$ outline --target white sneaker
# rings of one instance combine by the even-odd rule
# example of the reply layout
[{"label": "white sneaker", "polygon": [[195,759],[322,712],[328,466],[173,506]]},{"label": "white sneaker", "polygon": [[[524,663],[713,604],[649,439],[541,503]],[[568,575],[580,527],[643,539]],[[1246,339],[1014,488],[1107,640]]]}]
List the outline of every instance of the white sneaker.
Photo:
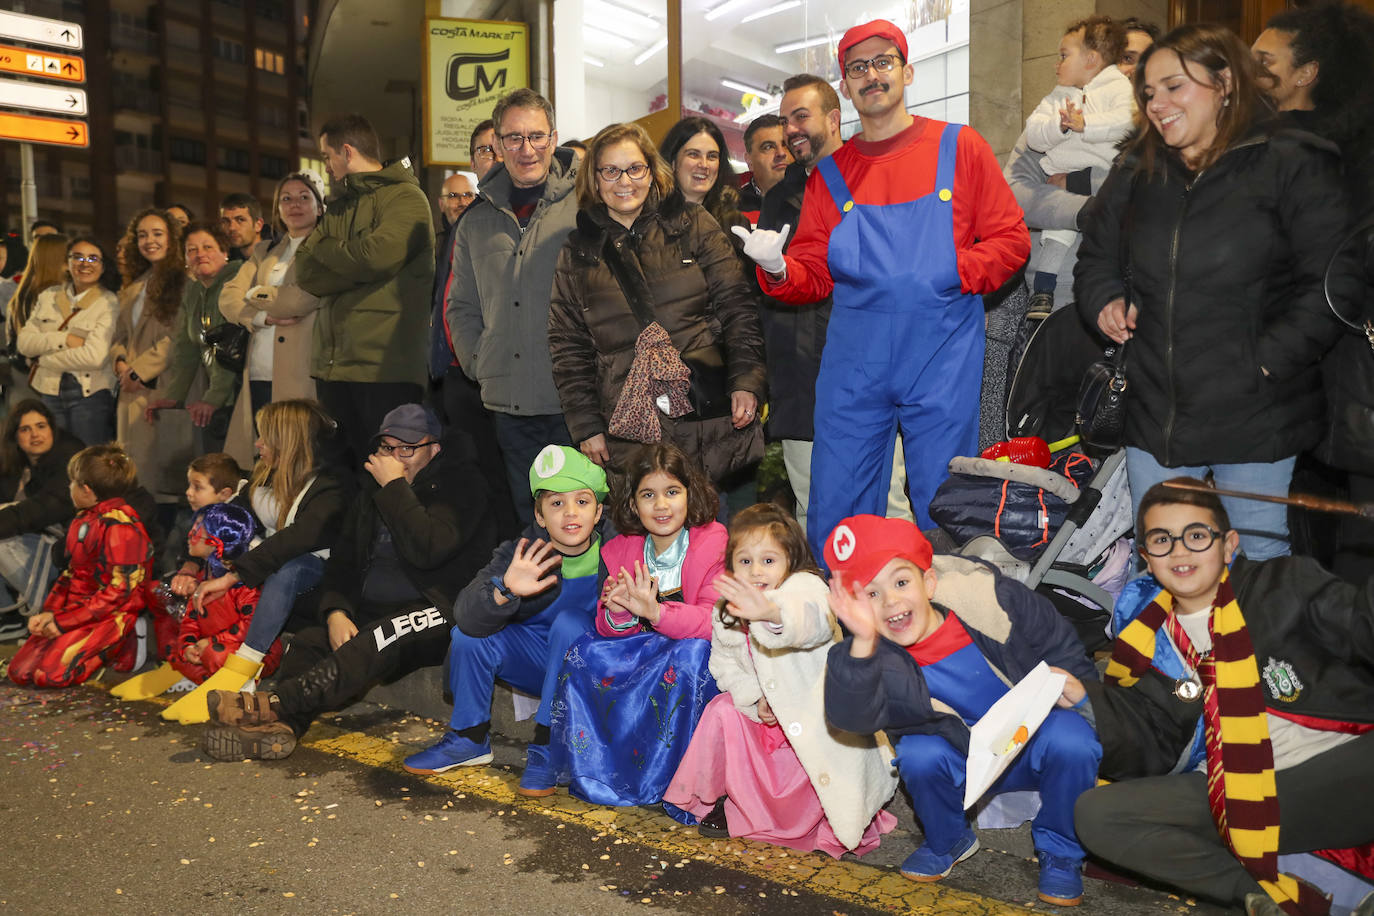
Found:
[{"label": "white sneaker", "polygon": [[136,671],[141,670],[148,658],[148,636],[150,620],[147,614],[140,614],[137,618],[134,629],[137,651],[134,666],[131,670]]}]

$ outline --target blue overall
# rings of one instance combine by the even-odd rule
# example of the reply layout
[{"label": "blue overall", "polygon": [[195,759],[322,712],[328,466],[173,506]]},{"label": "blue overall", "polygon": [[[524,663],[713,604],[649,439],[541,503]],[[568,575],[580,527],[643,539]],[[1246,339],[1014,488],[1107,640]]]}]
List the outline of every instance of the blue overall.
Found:
[{"label": "blue overall", "polygon": [[531,618],[509,624],[495,634],[480,638],[466,636],[458,627],[453,627],[449,661],[449,685],[454,705],[450,725],[456,732],[489,721],[495,681],[499,679],[523,692],[541,697],[534,721],[545,726],[550,724],[549,712],[563,658],[568,648],[582,636],[594,632],[598,575],[563,579],[560,595],[543,611]]},{"label": "blue overall", "polygon": [[934,191],[913,201],[880,205],[857,205],[832,158],[822,159],[817,166],[842,217],[829,236],[828,265],[834,283],[833,306],[817,381],[808,532],[815,557],[823,557],[826,537],[843,518],[857,514],[885,515],[894,437],[899,427],[904,441],[910,499],[917,523],[924,529],[932,526],[927,507],[953,456],[974,454],[977,445],[980,391],[984,356],[984,309],[981,297],[963,292],[954,242],[953,199],[959,125],[949,124],[941,134]]}]

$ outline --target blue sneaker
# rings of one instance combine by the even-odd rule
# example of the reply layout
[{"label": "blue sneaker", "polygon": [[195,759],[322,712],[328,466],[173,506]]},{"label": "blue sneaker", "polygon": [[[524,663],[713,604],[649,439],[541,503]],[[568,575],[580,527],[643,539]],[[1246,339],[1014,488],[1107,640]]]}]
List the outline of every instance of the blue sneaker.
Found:
[{"label": "blue sneaker", "polygon": [[411,773],[425,775],[437,774],[461,766],[475,766],[491,763],[493,758],[489,739],[479,744],[463,737],[455,731],[449,731],[436,744],[429,748],[404,759],[402,768]]},{"label": "blue sneaker", "polygon": [[964,835],[959,838],[948,854],[941,855],[933,852],[928,845],[923,845],[908,857],[900,868],[901,874],[910,879],[922,882],[931,882],[940,880],[949,874],[954,865],[973,856],[980,848],[979,840],[971,828],[966,828]]},{"label": "blue sneaker", "polygon": [[527,797],[546,797],[556,792],[556,780],[550,761],[549,744],[529,744],[527,748],[527,761],[517,789],[518,794]]},{"label": "blue sneaker", "polygon": [[1041,901],[1058,906],[1076,906],[1080,904],[1083,896],[1083,884],[1081,870],[1081,860],[1057,857],[1044,852],[1038,852],[1039,868],[1038,896]]}]

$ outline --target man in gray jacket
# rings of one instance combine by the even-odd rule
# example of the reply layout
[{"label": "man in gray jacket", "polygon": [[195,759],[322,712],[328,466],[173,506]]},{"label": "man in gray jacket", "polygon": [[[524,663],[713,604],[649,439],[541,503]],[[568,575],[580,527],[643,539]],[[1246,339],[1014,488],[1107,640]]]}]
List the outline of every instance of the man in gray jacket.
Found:
[{"label": "man in gray jacket", "polygon": [[[468,376],[480,383],[483,403],[492,411],[512,494],[528,493],[527,472],[538,452],[548,444],[572,445],[553,380],[548,345],[548,306],[557,257],[574,224],[577,210],[572,157],[555,157],[557,142],[553,108],[540,94],[521,88],[502,97],[493,110],[497,142],[504,156],[480,182],[479,195],[457,226],[452,263],[452,281],[445,315],[456,358]],[[516,510],[525,525],[533,520],[533,503],[517,496]]]}]

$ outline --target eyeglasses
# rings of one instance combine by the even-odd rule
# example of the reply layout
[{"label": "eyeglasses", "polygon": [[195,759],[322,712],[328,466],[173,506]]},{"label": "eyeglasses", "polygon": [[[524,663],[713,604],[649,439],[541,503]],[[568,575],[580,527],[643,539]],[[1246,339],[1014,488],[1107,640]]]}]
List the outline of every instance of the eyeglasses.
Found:
[{"label": "eyeglasses", "polygon": [[396,457],[407,458],[414,456],[417,450],[440,444],[434,441],[415,444],[392,445],[384,444],[377,445],[377,451],[382,454],[388,456],[395,455]]},{"label": "eyeglasses", "polygon": [[505,134],[499,138],[505,150],[512,152],[519,151],[527,140],[533,150],[542,150],[547,148],[552,140],[552,134],[545,132],[536,132],[526,135],[515,133]]},{"label": "eyeglasses", "polygon": [[1172,552],[1174,543],[1181,542],[1188,551],[1201,553],[1208,550],[1222,533],[1201,522],[1195,522],[1185,527],[1180,535],[1174,535],[1164,529],[1152,529],[1146,532],[1142,540],[1143,549],[1148,555],[1156,557],[1166,557]]},{"label": "eyeglasses", "polygon": [[649,168],[646,163],[638,162],[625,169],[614,166],[606,166],[595,169],[601,178],[608,183],[614,183],[618,181],[622,174],[626,175],[633,181],[643,180],[649,173]]},{"label": "eyeglasses", "polygon": [[870,59],[853,60],[845,65],[845,73],[848,77],[857,79],[865,76],[871,67],[878,73],[890,72],[901,59],[896,55],[886,54],[876,56]]},{"label": "eyeglasses", "polygon": [[68,257],[71,262],[89,264],[101,264],[103,259],[100,255],[88,255],[70,254]]},{"label": "eyeglasses", "polygon": [[473,151],[473,155],[474,159],[495,159],[495,150],[493,146],[489,145],[479,145]]},{"label": "eyeglasses", "polygon": [[467,192],[444,192],[439,195],[440,199],[448,200],[461,199],[469,202],[475,199],[477,193],[469,191]]}]

